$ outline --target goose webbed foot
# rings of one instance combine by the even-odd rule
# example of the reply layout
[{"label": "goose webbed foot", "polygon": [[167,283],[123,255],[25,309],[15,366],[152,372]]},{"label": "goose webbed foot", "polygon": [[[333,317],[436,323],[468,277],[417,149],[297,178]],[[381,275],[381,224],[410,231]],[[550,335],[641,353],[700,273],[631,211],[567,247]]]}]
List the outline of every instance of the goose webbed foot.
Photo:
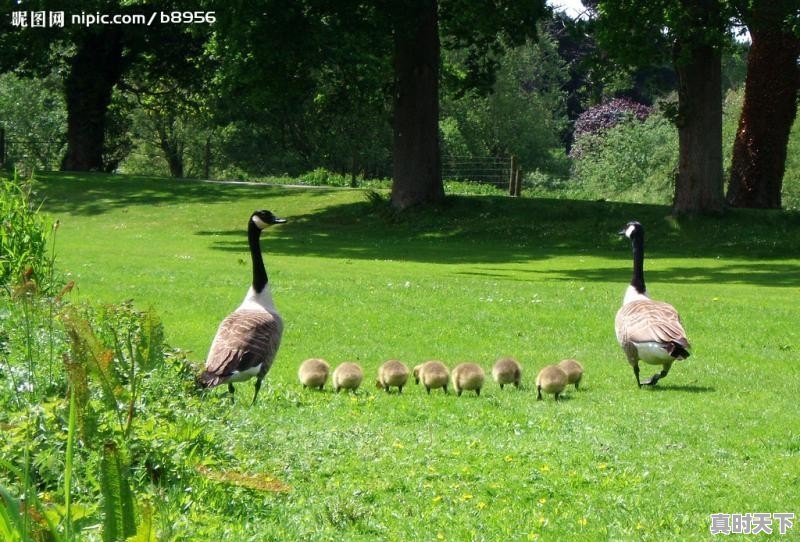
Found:
[{"label": "goose webbed foot", "polygon": [[661,379],[667,376],[668,372],[669,372],[670,366],[665,366],[665,368],[659,373],[654,374],[651,378],[642,384],[643,385],[655,386],[659,381]]}]

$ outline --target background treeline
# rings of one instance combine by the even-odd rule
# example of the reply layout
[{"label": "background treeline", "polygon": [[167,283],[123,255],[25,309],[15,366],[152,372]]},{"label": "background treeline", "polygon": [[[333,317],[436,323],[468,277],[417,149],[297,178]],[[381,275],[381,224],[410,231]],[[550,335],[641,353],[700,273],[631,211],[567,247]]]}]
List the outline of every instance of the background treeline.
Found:
[{"label": "background treeline", "polygon": [[[75,36],[46,37],[42,29],[23,55],[4,52],[0,85],[0,121],[6,137],[5,165],[27,171],[38,169],[91,169],[135,174],[224,179],[255,179],[304,176],[306,182],[356,185],[370,179],[391,179],[398,158],[393,129],[398,88],[393,82],[393,25],[400,14],[380,14],[378,5],[344,3],[331,10],[312,2],[280,11],[268,1],[262,5],[216,10],[219,20],[213,25],[181,25],[159,31],[129,28],[119,37],[119,51],[94,52],[93,65],[116,62],[118,74],[109,75],[105,110],[100,161],[84,160],[87,137],[70,123],[70,115],[100,115],[72,96],[91,94],[74,80],[80,73],[80,55],[67,49],[94,46],[85,34],[108,40],[110,30],[74,29]],[[622,33],[633,10],[612,9],[601,2],[586,2],[590,19],[573,20],[558,12],[519,10],[520,28],[504,20],[481,23],[479,8],[463,8],[467,15],[453,15],[454,5],[439,3],[440,62],[438,96],[438,153],[443,164],[517,157],[530,193],[668,203],[674,195],[681,149],[679,135],[687,117],[680,97],[680,69],[667,41],[656,40],[633,61],[608,26],[616,21]],[[723,98],[722,177],[732,175],[734,139],[741,116],[750,45],[734,38],[743,29],[728,22],[722,38],[714,37],[721,64],[720,88]],[[795,207],[799,181],[795,136],[786,153],[782,188],[783,206]],[[471,167],[457,165],[446,170],[447,177],[479,177]],[[123,10],[113,2],[106,2],[104,10]],[[796,21],[798,14],[787,8],[788,19]]]}]

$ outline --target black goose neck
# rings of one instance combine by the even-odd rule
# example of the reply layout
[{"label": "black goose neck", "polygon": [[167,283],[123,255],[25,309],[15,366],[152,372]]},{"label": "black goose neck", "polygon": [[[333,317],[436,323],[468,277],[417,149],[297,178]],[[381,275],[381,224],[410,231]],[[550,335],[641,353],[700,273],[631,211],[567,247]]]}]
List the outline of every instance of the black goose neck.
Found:
[{"label": "black goose neck", "polygon": [[643,294],[646,292],[644,277],[644,238],[642,234],[638,234],[631,237],[632,250],[633,256],[633,275],[631,281],[631,285],[635,288],[638,293]]},{"label": "black goose neck", "polygon": [[248,228],[248,242],[251,255],[253,278],[252,286],[255,291],[262,292],[268,283],[268,278],[263,259],[260,247],[260,238],[261,230],[251,219]]}]

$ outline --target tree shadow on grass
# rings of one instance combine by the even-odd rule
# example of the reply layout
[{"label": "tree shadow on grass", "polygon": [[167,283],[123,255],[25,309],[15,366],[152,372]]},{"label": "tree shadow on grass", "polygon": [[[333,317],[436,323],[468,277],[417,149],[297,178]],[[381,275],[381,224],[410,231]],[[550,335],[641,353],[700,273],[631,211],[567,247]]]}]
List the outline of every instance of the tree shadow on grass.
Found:
[{"label": "tree shadow on grass", "polygon": [[[328,207],[309,214],[291,217],[288,223],[270,230],[263,240],[263,249],[272,254],[312,256],[326,258],[392,260],[434,263],[469,263],[477,265],[474,269],[456,271],[461,275],[503,280],[539,282],[545,274],[548,280],[587,282],[627,282],[630,276],[631,257],[629,243],[616,233],[631,216],[652,223],[648,240],[648,262],[656,262],[661,258],[679,259],[687,263],[660,269],[647,269],[647,280],[652,283],[748,284],[762,286],[800,287],[800,265],[794,262],[778,263],[774,260],[800,259],[797,236],[784,235],[782,231],[793,228],[798,216],[791,214],[771,218],[753,227],[749,216],[732,219],[697,219],[675,224],[672,219],[665,219],[666,207],[592,202],[463,197],[450,199],[448,204],[436,210],[411,213],[399,220],[388,219],[372,204],[360,202]],[[547,269],[491,266],[495,264],[520,263],[570,255],[603,257],[618,260],[619,266]],[[203,231],[196,235],[213,237],[211,247],[216,250],[238,252],[246,250],[244,232],[234,230]],[[691,264],[695,257],[719,260],[706,265]]]},{"label": "tree shadow on grass", "polygon": [[[93,173],[60,173],[56,174],[39,174],[37,192],[45,201],[44,208],[50,213],[65,213],[84,216],[97,216],[113,210],[130,209],[140,206],[150,207],[169,204],[214,203],[232,202],[251,199],[268,201],[297,193],[297,187],[237,182],[215,182],[187,179],[161,178]],[[343,189],[331,187],[304,187],[308,195],[320,196]]]},{"label": "tree shadow on grass", "polygon": [[[392,260],[446,264],[450,263],[493,264],[521,263],[571,255],[604,257],[620,262],[618,266],[586,269],[548,269],[545,273],[567,280],[586,282],[627,282],[630,266],[630,249],[627,241],[616,234],[628,220],[637,219],[647,226],[647,262],[659,259],[719,258],[722,262],[716,266],[690,265],[647,271],[647,278],[654,282],[743,283],[757,285],[794,287],[800,285],[800,267],[791,261],[777,265],[762,260],[800,260],[800,212],[732,211],[718,218],[674,218],[667,206],[588,201],[498,197],[449,196],[444,204],[434,208],[412,209],[398,216],[379,197],[352,202],[352,192],[345,203],[327,204],[310,212],[291,215],[298,198],[329,196],[340,189],[297,188],[246,184],[228,184],[108,175],[48,175],[40,185],[47,212],[95,215],[114,209],[175,204],[239,202],[246,199],[260,201],[290,222],[266,231],[262,245],[268,253],[342,259]],[[230,252],[247,252],[245,230],[214,229],[215,217],[205,217],[197,222],[209,225],[193,233],[206,239],[212,249]],[[477,268],[469,272],[492,278],[515,280],[537,280],[537,269]]]},{"label": "tree shadow on grass", "polygon": [[[758,262],[741,262],[725,263],[721,261],[707,266],[689,265],[656,270],[646,269],[647,284],[657,290],[658,283],[698,284],[745,284],[761,286],[800,288],[800,265],[792,263]],[[521,275],[546,273],[551,279],[567,281],[588,282],[605,282],[628,281],[630,273],[630,263],[626,261],[624,266],[587,269],[549,269],[545,272],[537,270],[514,270]]]}]

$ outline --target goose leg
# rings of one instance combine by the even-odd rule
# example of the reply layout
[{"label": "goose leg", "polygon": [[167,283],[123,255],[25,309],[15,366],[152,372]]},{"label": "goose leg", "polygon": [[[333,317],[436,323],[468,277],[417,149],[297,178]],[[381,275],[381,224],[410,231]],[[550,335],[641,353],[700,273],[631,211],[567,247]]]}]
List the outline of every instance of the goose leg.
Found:
[{"label": "goose leg", "polygon": [[542,400],[541,389],[541,387],[539,386],[537,386],[538,395],[537,396],[537,400]]},{"label": "goose leg", "polygon": [[255,385],[255,390],[253,400],[251,404],[252,407],[256,402],[257,397],[259,393],[261,386],[263,377],[259,375],[256,380]]},{"label": "goose leg", "polygon": [[668,362],[670,363],[664,364],[663,368],[661,372],[653,375],[649,380],[644,383],[644,385],[648,385],[653,386],[657,384],[660,379],[666,377],[672,365],[672,362]]},{"label": "goose leg", "polygon": [[231,401],[231,402],[235,402],[235,398],[234,393],[235,395],[235,390],[233,384],[229,382],[228,385],[228,390],[230,395]]},{"label": "goose leg", "polygon": [[633,364],[633,369],[634,373],[637,383],[638,387],[641,388],[642,384],[640,380],[640,370],[637,362]]}]

